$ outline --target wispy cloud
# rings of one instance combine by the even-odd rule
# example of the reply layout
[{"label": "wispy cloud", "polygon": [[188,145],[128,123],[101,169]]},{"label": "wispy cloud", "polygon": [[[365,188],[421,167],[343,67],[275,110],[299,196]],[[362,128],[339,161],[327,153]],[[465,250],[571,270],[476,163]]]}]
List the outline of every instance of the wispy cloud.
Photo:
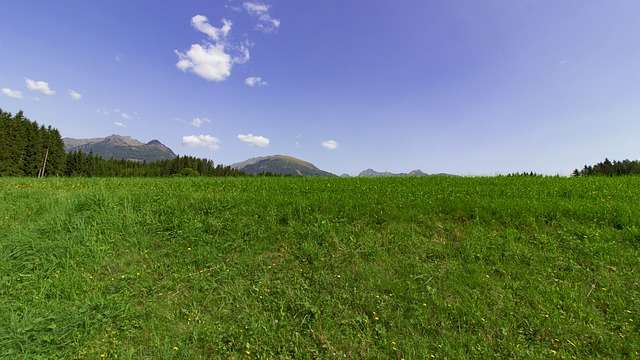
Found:
[{"label": "wispy cloud", "polygon": [[253,15],[262,15],[268,13],[270,7],[267,5],[263,3],[255,2],[245,2],[244,1],[243,6],[247,11],[248,12]]},{"label": "wispy cloud", "polygon": [[115,126],[123,128],[126,128],[126,125],[124,123],[116,121],[116,122],[113,123]]},{"label": "wispy cloud", "polygon": [[207,148],[211,150],[216,150],[220,148],[220,140],[214,136],[208,135],[192,135],[188,136],[183,136],[182,140],[182,144],[186,146],[193,147],[198,147]]},{"label": "wispy cloud", "polygon": [[250,87],[254,87],[267,86],[265,85],[269,84],[260,77],[249,77],[245,79],[245,84]]},{"label": "wispy cloud", "polygon": [[43,81],[37,81],[27,78],[25,79],[26,85],[28,90],[41,93],[44,95],[51,96],[56,94],[56,92],[50,88],[49,84],[47,82]]},{"label": "wispy cloud", "polygon": [[261,2],[248,1],[243,3],[243,6],[247,13],[257,18],[259,23],[256,25],[256,29],[263,32],[268,33],[274,32],[280,27],[281,21],[278,19],[272,17],[269,12],[271,6]]},{"label": "wispy cloud", "polygon": [[235,12],[241,12],[243,11],[242,7],[235,5],[234,5],[232,0],[228,0],[228,2],[229,3],[225,4],[225,8]]},{"label": "wispy cloud", "polygon": [[263,136],[258,136],[251,134],[238,134],[238,139],[243,142],[250,144],[252,146],[262,147],[266,147],[270,144],[270,140],[267,138]]},{"label": "wispy cloud", "polygon": [[[113,109],[113,113],[118,114],[122,119],[126,120],[130,120],[134,118],[133,116],[128,113],[125,112],[118,108],[114,108],[116,109]],[[101,113],[104,115],[109,115],[109,111],[105,110],[98,109],[97,112]],[[134,114],[136,114],[135,111]]]},{"label": "wispy cloud", "polygon": [[74,90],[70,89],[68,93],[69,93],[70,98],[75,101],[78,101],[82,99],[82,94]]},{"label": "wispy cloud", "polygon": [[234,49],[236,54],[233,58],[233,62],[236,64],[243,64],[247,63],[250,59],[251,58],[249,49],[253,44],[248,41],[245,41],[245,42],[235,46],[233,46],[233,50]]},{"label": "wispy cloud", "polygon": [[2,88],[1,91],[5,96],[15,99],[23,99],[23,95],[21,91],[9,89],[10,88]]},{"label": "wispy cloud", "polygon": [[203,15],[197,15],[192,18],[191,24],[194,28],[199,31],[205,34],[215,41],[220,41],[225,39],[228,35],[232,28],[232,22],[227,19],[222,19],[223,26],[219,28],[214,27],[210,24],[207,17]]},{"label": "wispy cloud", "polygon": [[337,149],[339,145],[337,141],[333,140],[326,140],[321,143],[322,147],[329,150],[333,150]]},{"label": "wispy cloud", "polygon": [[206,118],[203,118],[197,117],[191,120],[193,121],[190,122],[191,126],[192,126],[196,128],[200,128],[203,124],[210,123],[210,120]]}]

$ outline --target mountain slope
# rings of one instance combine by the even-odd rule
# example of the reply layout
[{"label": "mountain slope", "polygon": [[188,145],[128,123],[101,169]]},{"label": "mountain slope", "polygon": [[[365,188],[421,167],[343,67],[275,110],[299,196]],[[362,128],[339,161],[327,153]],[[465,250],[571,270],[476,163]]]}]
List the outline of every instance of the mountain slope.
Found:
[{"label": "mountain slope", "polygon": [[69,152],[80,151],[86,153],[92,153],[100,156],[105,159],[119,159],[151,162],[155,161],[175,158],[176,154],[169,148],[157,140],[153,140],[146,144],[130,137],[117,135],[112,135],[105,138],[81,139],[64,138],[65,151]]},{"label": "mountain slope", "polygon": [[311,163],[289,156],[281,155],[275,155],[271,156],[257,157],[231,165],[231,167],[252,175],[267,173],[280,175],[303,176],[336,176],[333,174],[319,169]]},{"label": "mountain slope", "polygon": [[456,176],[454,175],[446,174],[442,173],[438,174],[428,174],[420,170],[414,170],[408,173],[401,173],[383,172],[379,172],[372,169],[368,169],[361,172],[358,176],[363,177],[413,177],[436,176]]}]

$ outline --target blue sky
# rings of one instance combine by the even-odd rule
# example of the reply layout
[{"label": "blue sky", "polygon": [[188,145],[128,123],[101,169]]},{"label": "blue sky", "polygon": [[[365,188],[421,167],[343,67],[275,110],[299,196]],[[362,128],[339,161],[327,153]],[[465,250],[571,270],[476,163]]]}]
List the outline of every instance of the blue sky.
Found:
[{"label": "blue sky", "polygon": [[24,110],[29,118],[58,127],[65,137],[100,137],[115,133],[144,140],[158,139],[181,154],[192,154],[228,164],[258,155],[283,154],[298,156],[334,173],[355,173],[370,167],[378,170],[405,171],[418,168],[431,172],[482,175],[520,171],[568,174],[573,168],[605,159],[640,158],[640,41],[640,2],[633,0],[575,0],[553,1],[525,0],[404,0],[242,1],[210,0],[150,1],[22,0],[4,2],[0,33],[0,107],[7,111]]}]

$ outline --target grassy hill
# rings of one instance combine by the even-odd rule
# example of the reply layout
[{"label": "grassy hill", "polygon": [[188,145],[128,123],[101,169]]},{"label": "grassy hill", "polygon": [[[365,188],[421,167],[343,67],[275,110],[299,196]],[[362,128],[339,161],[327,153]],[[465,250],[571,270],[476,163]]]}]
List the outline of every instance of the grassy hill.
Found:
[{"label": "grassy hill", "polygon": [[239,170],[247,174],[255,175],[267,173],[273,174],[293,176],[326,176],[333,177],[337,175],[319,169],[314,165],[306,161],[289,156],[283,155],[273,155],[253,158],[231,165],[231,167]]},{"label": "grassy hill", "polygon": [[229,358],[372,358],[391,359],[454,358],[639,358],[640,342],[640,178],[427,178],[183,178],[161,179],[0,179],[0,358],[169,358],[192,359]]}]

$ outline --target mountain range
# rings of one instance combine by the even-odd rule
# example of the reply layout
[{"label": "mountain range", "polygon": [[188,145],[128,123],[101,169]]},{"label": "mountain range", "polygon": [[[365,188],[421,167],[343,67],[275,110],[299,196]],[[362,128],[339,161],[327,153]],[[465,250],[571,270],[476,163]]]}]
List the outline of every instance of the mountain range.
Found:
[{"label": "mountain range", "polygon": [[430,176],[430,175],[420,170],[414,170],[408,173],[401,173],[383,172],[379,172],[372,169],[368,169],[361,172],[358,176],[361,177],[393,177],[412,176],[417,177],[426,176]]},{"label": "mountain range", "polygon": [[[86,153],[92,153],[106,159],[130,160],[144,162],[151,162],[176,158],[176,154],[168,147],[156,140],[145,143],[128,136],[113,135],[103,138],[80,139],[68,138],[62,138],[65,145],[65,151],[69,152],[80,151]],[[231,167],[250,175],[255,175],[267,173],[279,175],[300,176],[337,176],[334,174],[320,169],[311,163],[288,155],[274,155],[270,156],[257,157],[233,164]],[[415,177],[434,176],[417,169],[407,173],[378,172],[372,169],[368,169],[359,173],[358,177],[394,177],[411,176]],[[452,176],[448,174],[435,174],[435,176]],[[343,173],[343,177],[350,176]]]},{"label": "mountain range", "polygon": [[86,153],[92,153],[106,159],[130,160],[143,162],[150,162],[175,158],[176,154],[168,147],[157,140],[153,140],[147,143],[143,143],[131,137],[116,135],[112,135],[104,138],[80,139],[66,138],[62,138],[65,145],[65,151],[70,152],[80,151]]},{"label": "mountain range", "polygon": [[361,172],[358,176],[361,177],[415,177],[438,176],[457,176],[450,174],[443,173],[433,174],[428,174],[420,170],[414,170],[407,173],[378,172],[372,169],[368,169]]}]

